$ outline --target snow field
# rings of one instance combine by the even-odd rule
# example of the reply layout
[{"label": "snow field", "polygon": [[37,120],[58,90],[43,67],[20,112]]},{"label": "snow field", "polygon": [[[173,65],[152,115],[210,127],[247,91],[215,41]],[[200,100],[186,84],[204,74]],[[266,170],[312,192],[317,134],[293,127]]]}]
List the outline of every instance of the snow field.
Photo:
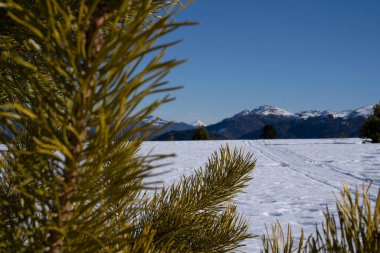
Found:
[{"label": "snow field", "polygon": [[[252,152],[257,160],[256,168],[253,173],[253,179],[243,193],[239,194],[236,199],[239,212],[245,214],[251,223],[250,232],[257,235],[262,235],[265,231],[265,224],[269,226],[279,220],[283,226],[291,224],[293,233],[298,236],[302,227],[307,236],[315,231],[315,225],[321,223],[326,205],[328,205],[331,211],[335,212],[335,198],[333,192],[337,195],[342,186],[342,182],[346,182],[353,190],[356,185],[360,185],[364,182],[372,182],[371,194],[373,201],[380,186],[380,144],[362,144],[362,139],[323,139],[321,140],[257,140],[211,141],[159,142],[146,142],[141,146],[140,154],[147,154],[151,151],[155,154],[164,154],[175,153],[177,157],[165,159],[162,163],[172,163],[158,170],[164,174],[153,177],[152,181],[161,180],[166,185],[179,180],[180,176],[190,174],[197,168],[201,167],[206,163],[209,156],[223,145],[227,144],[231,147],[241,148],[246,152]],[[249,252],[258,252],[261,244],[261,237],[245,241],[246,246],[241,250]]]}]

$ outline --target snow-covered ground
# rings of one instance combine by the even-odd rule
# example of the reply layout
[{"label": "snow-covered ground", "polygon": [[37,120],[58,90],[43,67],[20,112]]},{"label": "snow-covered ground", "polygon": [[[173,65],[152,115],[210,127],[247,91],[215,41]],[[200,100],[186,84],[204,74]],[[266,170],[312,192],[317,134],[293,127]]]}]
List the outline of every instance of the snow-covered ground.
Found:
[{"label": "snow-covered ground", "polygon": [[[277,219],[284,225],[291,224],[293,232],[297,235],[303,227],[306,235],[313,233],[316,225],[321,223],[326,204],[333,212],[335,208],[335,199],[333,192],[338,193],[343,181],[353,188],[363,182],[372,182],[372,200],[380,187],[380,144],[362,144],[362,139],[324,139],[320,140],[298,140],[212,141],[164,142],[145,142],[140,150],[141,154],[146,154],[153,150],[153,154],[176,153],[176,157],[164,161],[173,163],[162,168],[168,172],[153,179],[161,180],[168,184],[179,179],[181,175],[192,173],[194,169],[203,166],[209,156],[221,146],[227,143],[232,147],[242,148],[248,152],[253,152],[257,162],[256,168],[253,174],[253,179],[243,193],[237,196],[238,209],[250,219],[251,225],[250,231],[255,234],[260,235],[265,231],[265,224],[269,225],[275,223]],[[244,251],[253,252],[258,252],[261,244],[261,237],[255,239],[247,240]]]}]

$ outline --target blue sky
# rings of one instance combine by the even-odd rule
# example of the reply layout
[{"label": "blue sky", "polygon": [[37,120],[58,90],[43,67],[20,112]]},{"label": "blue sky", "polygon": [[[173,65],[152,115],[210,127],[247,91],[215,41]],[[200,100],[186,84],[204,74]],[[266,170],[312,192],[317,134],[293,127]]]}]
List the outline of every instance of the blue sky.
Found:
[{"label": "blue sky", "polygon": [[346,110],[376,103],[380,100],[380,0],[374,0],[198,0],[183,11],[176,19],[201,22],[198,26],[182,28],[170,35],[169,39],[183,39],[184,41],[170,50],[167,57],[190,60],[176,69],[167,78],[172,84],[184,85],[183,89],[173,93],[177,100],[160,108],[154,115],[170,120],[190,122],[199,119],[207,123],[213,123],[239,112],[244,109],[266,104],[277,106],[293,112],[312,109]]}]

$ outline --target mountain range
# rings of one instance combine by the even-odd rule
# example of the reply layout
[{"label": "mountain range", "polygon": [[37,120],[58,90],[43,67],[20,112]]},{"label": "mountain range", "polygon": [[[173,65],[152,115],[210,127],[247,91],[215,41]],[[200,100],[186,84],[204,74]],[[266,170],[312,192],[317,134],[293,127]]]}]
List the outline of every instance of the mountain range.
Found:
[{"label": "mountain range", "polygon": [[[262,128],[266,125],[273,125],[277,133],[277,138],[328,138],[351,137],[358,137],[362,125],[366,119],[372,114],[373,106],[368,106],[353,110],[346,110],[341,112],[314,110],[293,113],[281,108],[267,105],[263,105],[252,109],[246,109],[236,114],[217,123],[206,126],[206,128],[210,134],[211,139],[256,139],[260,138]],[[192,134],[195,128],[203,125],[201,121],[197,121],[194,125],[188,124],[181,122],[174,122],[158,136],[153,139],[157,140],[191,140]],[[170,123],[161,119],[152,117],[151,119],[156,119],[156,124],[163,126]]]}]

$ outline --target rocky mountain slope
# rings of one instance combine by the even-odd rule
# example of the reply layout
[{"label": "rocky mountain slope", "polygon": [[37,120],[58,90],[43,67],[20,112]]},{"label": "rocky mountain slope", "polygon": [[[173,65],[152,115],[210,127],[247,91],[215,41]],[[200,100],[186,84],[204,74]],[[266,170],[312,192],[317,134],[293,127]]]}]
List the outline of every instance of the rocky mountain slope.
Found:
[{"label": "rocky mountain slope", "polygon": [[[268,124],[275,126],[277,134],[277,138],[328,138],[351,137],[358,137],[360,129],[365,119],[371,115],[373,106],[368,106],[353,110],[348,110],[340,112],[312,110],[297,113],[293,113],[278,107],[265,105],[256,108],[244,110],[231,117],[206,127],[209,133],[217,139],[258,139],[264,126]],[[174,140],[188,140],[192,135],[193,129],[186,129],[179,133],[174,130],[167,131],[165,135],[161,136],[156,139],[163,140],[168,139],[168,133],[171,132],[170,139],[174,136]]]}]

